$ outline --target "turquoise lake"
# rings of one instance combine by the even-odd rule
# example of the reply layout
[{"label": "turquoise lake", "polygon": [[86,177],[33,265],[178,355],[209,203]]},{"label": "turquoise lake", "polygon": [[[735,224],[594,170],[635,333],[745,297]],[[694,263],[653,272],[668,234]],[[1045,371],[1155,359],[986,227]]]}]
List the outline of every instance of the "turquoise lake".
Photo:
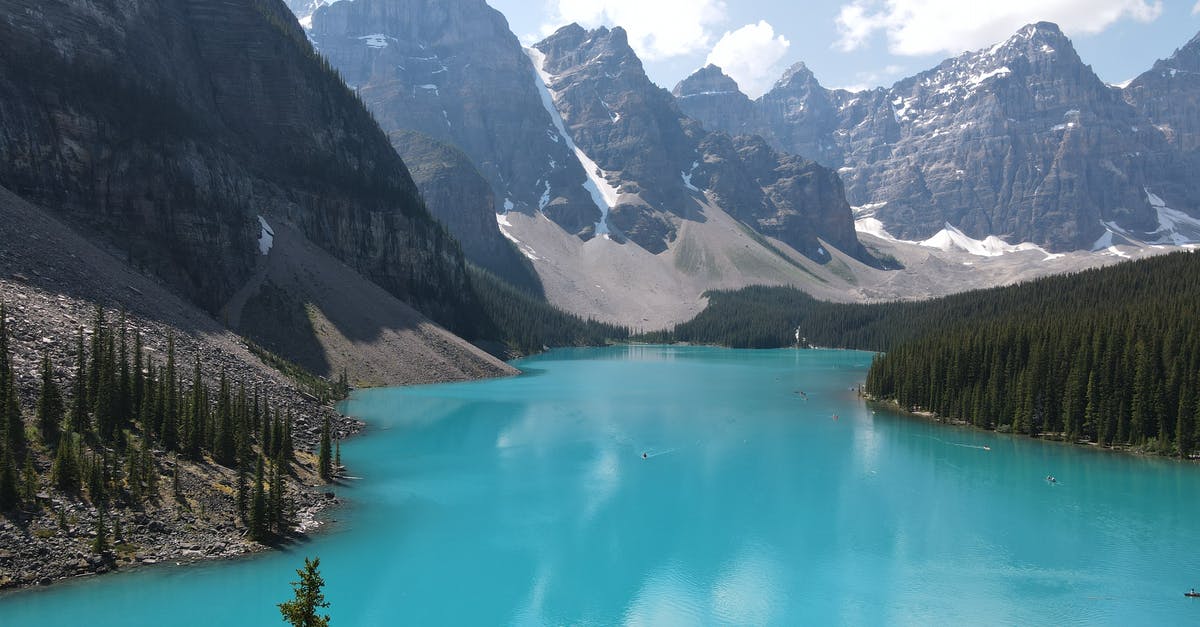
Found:
[{"label": "turquoise lake", "polygon": [[365,434],[342,445],[343,459],[357,479],[335,489],[351,503],[335,512],[324,533],[286,551],[232,562],[151,568],[0,596],[0,625],[281,625],[275,603],[287,599],[302,557],[319,554],[334,625],[577,625],[810,624],[1167,625],[1200,623],[1200,603],[1181,594],[1200,583],[1200,467],[1131,457],[874,413],[852,390],[865,379],[870,353],[834,351],[740,351],[705,348],[621,347],[556,351],[517,363],[527,374],[507,380],[358,392],[346,407],[369,424]]}]

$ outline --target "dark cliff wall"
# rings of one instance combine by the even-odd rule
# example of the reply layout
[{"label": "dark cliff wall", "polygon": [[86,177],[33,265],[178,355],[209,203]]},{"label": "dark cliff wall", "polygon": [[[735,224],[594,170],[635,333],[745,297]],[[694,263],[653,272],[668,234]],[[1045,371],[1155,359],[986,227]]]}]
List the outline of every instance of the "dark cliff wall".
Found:
[{"label": "dark cliff wall", "polygon": [[11,0],[7,20],[0,20],[0,183],[98,233],[137,264],[150,269],[205,308],[215,312],[250,274],[257,254],[258,215],[284,217],[299,225],[307,238],[396,295],[454,329],[468,330],[472,298],[458,246],[427,212],[404,165],[363,106],[314,52],[281,0],[174,0],[111,2]]}]

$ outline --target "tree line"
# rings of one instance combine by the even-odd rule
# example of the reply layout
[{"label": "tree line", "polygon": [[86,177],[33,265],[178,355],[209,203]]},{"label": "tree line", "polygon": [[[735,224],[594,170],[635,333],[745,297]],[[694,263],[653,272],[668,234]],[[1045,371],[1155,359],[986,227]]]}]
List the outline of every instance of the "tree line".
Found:
[{"label": "tree line", "polygon": [[[1190,456],[1197,452],[1200,384],[1200,256],[1183,253],[1079,275],[1069,294],[1055,294],[1053,290],[1036,290],[1036,298],[981,322],[951,327],[898,343],[875,359],[866,383],[867,394],[985,427],[1033,435],[1048,435],[1109,446],[1131,446],[1163,454]],[[1048,286],[1065,287],[1058,280]]]},{"label": "tree line", "polygon": [[711,304],[696,318],[669,331],[642,337],[654,341],[679,341],[759,348],[793,346],[797,332],[814,345],[881,351],[869,372],[866,391],[876,398],[894,400],[907,409],[925,410],[983,427],[1114,445],[1131,445],[1167,454],[1191,455],[1197,452],[1200,382],[1200,255],[1178,253],[1010,286],[974,291],[926,301],[870,304],[840,304],[818,301],[796,289],[757,287],[709,294]]},{"label": "tree line", "polygon": [[546,302],[512,285],[478,266],[468,265],[472,285],[482,305],[481,316],[491,328],[492,336],[502,338],[509,348],[524,354],[538,353],[548,347],[585,346],[603,346],[610,342],[628,339],[630,330],[621,326],[583,318],[563,311]]},{"label": "tree line", "polygon": [[[99,510],[102,527],[105,510],[112,505],[130,506],[160,499],[159,483],[164,466],[170,467],[173,497],[183,499],[179,481],[181,460],[216,464],[236,470],[236,504],[238,515],[254,540],[266,541],[289,534],[294,524],[293,504],[285,482],[295,458],[292,413],[271,407],[257,388],[249,391],[243,381],[234,381],[222,369],[213,388],[206,382],[210,377],[197,356],[186,373],[177,362],[173,335],[168,337],[165,361],[150,358],[139,330],[130,334],[124,313],[116,324],[109,323],[102,308],[97,306],[89,335],[81,326],[75,333],[75,365],[65,395],[47,353],[41,359],[40,384],[32,424],[27,428],[10,353],[8,320],[4,305],[0,306],[0,512],[37,506],[37,493],[45,487],[87,499]],[[327,416],[322,431],[321,476],[328,481],[333,474],[329,448],[330,426]],[[38,457],[51,460],[48,473],[37,472]]]}]

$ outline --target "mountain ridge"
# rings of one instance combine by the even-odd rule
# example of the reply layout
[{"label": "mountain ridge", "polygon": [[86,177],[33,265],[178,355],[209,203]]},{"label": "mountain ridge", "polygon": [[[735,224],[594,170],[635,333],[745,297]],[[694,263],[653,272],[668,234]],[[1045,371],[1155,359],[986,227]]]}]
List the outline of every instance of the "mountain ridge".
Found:
[{"label": "mountain ridge", "polygon": [[[948,222],[979,239],[994,234],[1012,242],[1033,242],[1056,252],[1093,249],[1105,236],[1136,243],[1164,243],[1164,215],[1150,198],[1163,198],[1165,206],[1196,212],[1200,196],[1186,174],[1186,163],[1147,119],[1082,63],[1069,39],[1051,22],[1029,24],[996,45],[950,58],[931,69],[883,87],[857,92],[824,89],[803,64],[794,65],[768,92],[747,107],[744,94],[711,94],[681,99],[683,109],[709,127],[760,134],[776,147],[809,156],[839,172],[846,181],[847,195],[855,206],[871,205],[886,227],[907,239],[926,239]],[[685,96],[690,85],[685,78],[676,89]]]}]

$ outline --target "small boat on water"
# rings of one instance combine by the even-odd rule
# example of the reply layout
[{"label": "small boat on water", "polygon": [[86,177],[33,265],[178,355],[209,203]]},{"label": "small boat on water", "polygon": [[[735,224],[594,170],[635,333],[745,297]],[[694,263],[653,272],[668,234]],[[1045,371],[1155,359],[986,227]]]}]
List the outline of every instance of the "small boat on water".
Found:
[{"label": "small boat on water", "polygon": [[1187,592],[1183,593],[1185,597],[1196,598],[1200,598],[1200,592],[1198,592],[1194,589],[1192,589]]}]

